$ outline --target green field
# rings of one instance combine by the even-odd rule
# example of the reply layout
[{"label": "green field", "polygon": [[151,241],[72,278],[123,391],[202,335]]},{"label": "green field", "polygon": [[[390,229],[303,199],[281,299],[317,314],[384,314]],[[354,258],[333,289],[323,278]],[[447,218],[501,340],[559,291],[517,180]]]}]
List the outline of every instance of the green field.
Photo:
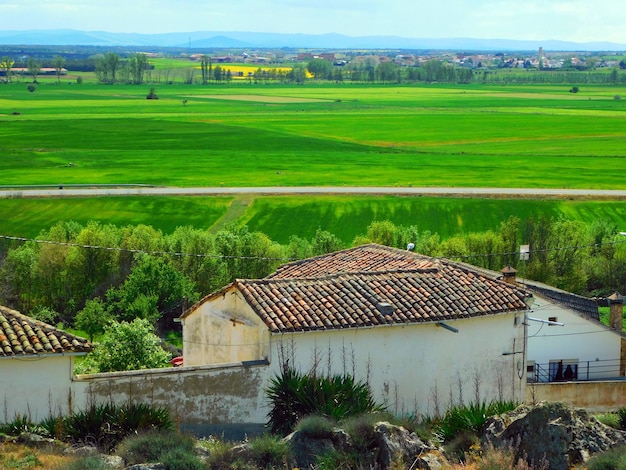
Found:
[{"label": "green field", "polygon": [[[292,86],[239,84],[206,86],[190,85],[102,85],[45,79],[32,94],[23,82],[0,86],[0,184],[142,184],[176,186],[422,186],[626,189],[626,101],[614,98],[625,91],[617,87],[586,86],[577,94],[568,93],[569,86],[539,86],[431,85],[407,86],[319,85]],[[240,222],[283,242],[292,234],[310,237],[319,226],[349,241],[373,220],[387,219],[448,235],[492,228],[509,215],[523,217],[543,213],[587,220],[606,218],[626,227],[624,203],[618,202],[350,197],[263,197],[230,206],[231,198],[104,198],[93,200],[0,200],[3,234],[30,236],[60,219],[83,221],[96,219],[120,225],[146,223],[168,231],[181,224],[209,228],[226,220]],[[160,99],[144,99],[152,86]]]}]

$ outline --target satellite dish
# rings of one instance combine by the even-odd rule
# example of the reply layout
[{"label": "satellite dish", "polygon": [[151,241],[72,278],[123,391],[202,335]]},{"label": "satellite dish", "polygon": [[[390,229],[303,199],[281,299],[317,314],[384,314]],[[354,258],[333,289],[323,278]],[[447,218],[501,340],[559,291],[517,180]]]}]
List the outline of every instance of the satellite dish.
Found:
[{"label": "satellite dish", "polygon": [[413,243],[409,243],[407,246],[407,250],[410,251],[414,250],[415,248],[415,244]]}]

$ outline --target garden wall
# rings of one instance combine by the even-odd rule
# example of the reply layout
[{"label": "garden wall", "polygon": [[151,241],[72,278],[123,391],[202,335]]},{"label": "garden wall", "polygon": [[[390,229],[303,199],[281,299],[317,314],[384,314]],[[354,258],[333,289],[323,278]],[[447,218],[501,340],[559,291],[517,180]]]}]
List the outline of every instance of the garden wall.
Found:
[{"label": "garden wall", "polygon": [[615,411],[626,406],[626,381],[622,380],[612,381],[570,382],[563,382],[528,384],[526,391],[526,402],[535,403],[542,401],[561,402],[568,403],[576,407],[583,408],[591,412],[602,412]]},{"label": "garden wall", "polygon": [[77,387],[84,387],[84,405],[91,403],[113,402],[119,404],[129,401],[168,408],[175,423],[180,430],[190,432],[198,436],[218,434],[227,438],[240,439],[247,435],[262,432],[268,410],[265,395],[269,373],[268,363],[264,361],[256,361],[247,363],[227,364],[216,366],[185,367],[124,372],[106,373],[79,376],[74,380]]}]

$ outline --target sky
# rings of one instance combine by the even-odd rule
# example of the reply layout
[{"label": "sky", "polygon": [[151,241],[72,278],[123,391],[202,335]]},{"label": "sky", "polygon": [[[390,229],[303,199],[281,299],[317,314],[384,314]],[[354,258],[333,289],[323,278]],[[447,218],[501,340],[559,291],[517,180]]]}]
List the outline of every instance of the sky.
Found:
[{"label": "sky", "polygon": [[578,42],[608,41],[626,44],[626,29],[623,24],[626,5],[622,0],[436,0],[286,0],[30,0],[0,0],[1,30],[69,29],[132,33],[153,33],[211,31],[237,31],[316,34],[337,33],[355,37],[387,35],[415,38],[478,38],[485,39],[560,40]]}]

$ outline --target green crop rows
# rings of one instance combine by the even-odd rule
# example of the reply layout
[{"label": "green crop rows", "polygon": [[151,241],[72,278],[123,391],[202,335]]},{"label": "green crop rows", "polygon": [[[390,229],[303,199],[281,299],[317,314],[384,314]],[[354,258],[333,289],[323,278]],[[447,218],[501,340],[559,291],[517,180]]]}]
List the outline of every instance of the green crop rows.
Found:
[{"label": "green crop rows", "polygon": [[[237,84],[231,86],[155,85],[159,100],[145,100],[151,86],[41,83],[32,94],[22,82],[0,86],[0,185],[137,184],[176,186],[426,186],[609,189],[626,189],[626,101],[614,98],[624,91],[617,88],[588,86],[576,94],[568,93],[569,86],[398,86],[326,85],[284,86]],[[626,227],[626,216],[622,202],[451,199],[447,198],[342,197],[256,197],[237,220],[282,242],[291,234],[310,237],[319,227],[338,233],[347,243],[373,220],[388,219],[446,235],[492,228],[509,215],[524,217],[540,213],[586,219],[608,218]],[[95,219],[120,225],[144,223],[169,231],[179,224],[210,228],[228,211],[229,198],[142,198],[0,200],[0,210],[5,234],[30,236],[62,218],[83,221]]]}]

